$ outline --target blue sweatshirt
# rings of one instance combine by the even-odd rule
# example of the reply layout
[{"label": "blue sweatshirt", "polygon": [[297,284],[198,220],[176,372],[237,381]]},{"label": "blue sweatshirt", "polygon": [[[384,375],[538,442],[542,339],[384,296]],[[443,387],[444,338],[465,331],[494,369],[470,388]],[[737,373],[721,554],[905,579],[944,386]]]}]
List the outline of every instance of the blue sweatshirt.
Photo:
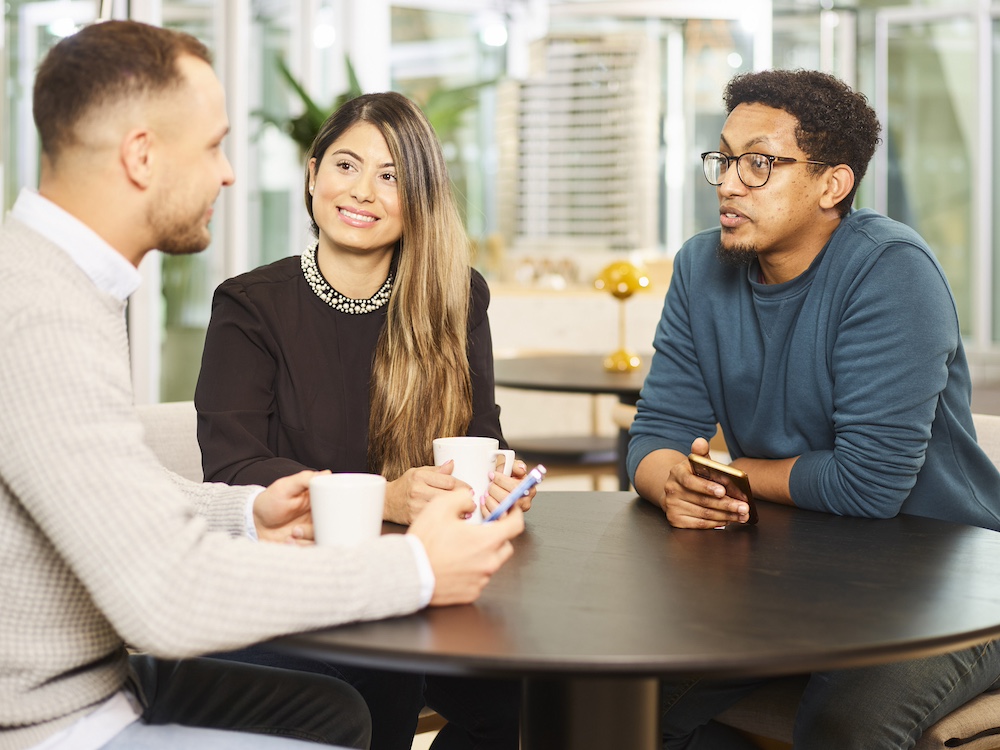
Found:
[{"label": "blue sweatshirt", "polygon": [[920,236],[908,227],[865,208],[847,215],[808,269],[792,281],[774,285],[759,283],[759,264],[736,268],[717,259],[720,229],[703,232],[690,239],[675,257],[674,272],[654,341],[655,352],[631,431],[628,466],[631,477],[644,456],[662,447],[688,453],[694,438],[712,436],[718,421],[732,456],[771,459],[799,456],[790,475],[790,494],[796,506],[842,515],[883,518],[902,512],[1000,530],[1000,474],[977,444],[971,416],[971,379],[961,339],[956,306],[943,271]]}]

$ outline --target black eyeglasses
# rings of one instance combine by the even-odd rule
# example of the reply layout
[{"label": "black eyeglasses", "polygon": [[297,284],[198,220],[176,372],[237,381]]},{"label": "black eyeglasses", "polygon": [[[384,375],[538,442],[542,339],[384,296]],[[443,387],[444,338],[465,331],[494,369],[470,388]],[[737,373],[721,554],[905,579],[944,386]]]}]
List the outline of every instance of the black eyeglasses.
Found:
[{"label": "black eyeglasses", "polygon": [[811,160],[802,160],[759,153],[748,152],[738,156],[729,156],[716,150],[700,154],[703,164],[704,174],[708,182],[715,187],[721,185],[731,163],[736,163],[738,177],[747,188],[761,188],[768,181],[774,163],[796,163],[835,166],[829,163]]}]

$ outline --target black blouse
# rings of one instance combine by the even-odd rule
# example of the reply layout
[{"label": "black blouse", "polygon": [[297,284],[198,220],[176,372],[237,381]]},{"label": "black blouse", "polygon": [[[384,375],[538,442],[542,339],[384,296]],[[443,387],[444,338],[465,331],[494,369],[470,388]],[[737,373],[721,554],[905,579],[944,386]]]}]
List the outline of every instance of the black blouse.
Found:
[{"label": "black blouse", "polygon": [[[198,432],[206,481],[265,485],[303,469],[330,469],[335,472],[367,472],[370,378],[375,347],[386,319],[386,307],[359,316],[337,311],[316,296],[302,274],[299,255],[281,260],[224,282],[216,290],[195,397],[198,414]],[[473,415],[467,435],[496,437],[505,448],[495,401],[492,344],[488,318],[489,290],[483,277],[472,269],[468,344],[473,396]]]}]

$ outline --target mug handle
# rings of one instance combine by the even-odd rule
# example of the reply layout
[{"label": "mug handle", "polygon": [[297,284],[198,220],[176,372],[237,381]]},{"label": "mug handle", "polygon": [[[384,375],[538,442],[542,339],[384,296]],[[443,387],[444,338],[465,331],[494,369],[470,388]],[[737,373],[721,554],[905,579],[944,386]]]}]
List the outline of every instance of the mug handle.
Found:
[{"label": "mug handle", "polygon": [[505,476],[511,476],[515,460],[513,450],[505,449],[494,451],[494,463],[497,456],[505,456],[505,461],[502,472]]}]

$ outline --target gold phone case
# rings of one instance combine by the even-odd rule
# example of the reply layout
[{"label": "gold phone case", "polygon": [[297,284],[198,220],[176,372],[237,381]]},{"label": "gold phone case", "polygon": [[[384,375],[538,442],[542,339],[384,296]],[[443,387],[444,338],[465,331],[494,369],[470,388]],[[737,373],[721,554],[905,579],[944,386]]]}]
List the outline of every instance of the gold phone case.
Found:
[{"label": "gold phone case", "polygon": [[[758,518],[749,479],[744,471],[697,454],[690,454],[688,458],[693,473],[700,477],[717,483],[725,487],[727,495],[736,499],[746,501],[749,506],[749,518],[745,525],[757,524]],[[734,489],[740,494],[732,494]]]}]

